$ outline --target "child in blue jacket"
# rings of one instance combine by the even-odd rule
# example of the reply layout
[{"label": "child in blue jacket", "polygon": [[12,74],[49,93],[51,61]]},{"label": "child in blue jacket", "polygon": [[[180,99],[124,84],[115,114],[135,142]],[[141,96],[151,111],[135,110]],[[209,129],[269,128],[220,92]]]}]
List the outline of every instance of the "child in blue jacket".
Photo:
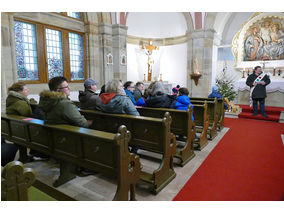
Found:
[{"label": "child in blue jacket", "polygon": [[[180,110],[187,110],[189,105],[191,105],[193,109],[193,106],[191,102],[190,103],[190,98],[188,97],[189,93],[188,89],[184,87],[181,87],[178,92],[178,96],[174,102],[173,103],[171,107],[172,108],[174,108]],[[194,118],[192,114],[192,121],[194,121]]]}]

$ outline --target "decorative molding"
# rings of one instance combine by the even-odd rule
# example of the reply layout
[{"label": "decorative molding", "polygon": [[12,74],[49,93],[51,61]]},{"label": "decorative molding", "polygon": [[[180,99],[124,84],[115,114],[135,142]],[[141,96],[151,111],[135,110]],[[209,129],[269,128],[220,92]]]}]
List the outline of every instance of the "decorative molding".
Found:
[{"label": "decorative molding", "polygon": [[159,46],[167,46],[180,44],[185,43],[188,41],[188,34],[184,34],[186,35],[174,37],[168,38],[151,38],[137,37],[129,35],[127,35],[126,40],[126,42],[130,44],[141,45],[141,43],[149,43],[147,42],[151,39],[153,42],[154,43]]}]

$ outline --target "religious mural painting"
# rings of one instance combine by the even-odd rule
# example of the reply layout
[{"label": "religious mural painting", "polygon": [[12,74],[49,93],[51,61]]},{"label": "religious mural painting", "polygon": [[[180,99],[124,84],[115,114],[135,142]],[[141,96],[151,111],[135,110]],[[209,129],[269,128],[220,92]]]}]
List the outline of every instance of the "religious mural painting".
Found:
[{"label": "religious mural painting", "polygon": [[265,64],[267,68],[280,67],[284,66],[284,13],[255,13],[247,22],[243,23],[242,27],[235,36],[232,42],[232,51],[236,61],[235,68],[243,70],[262,65],[264,69]]},{"label": "religious mural painting", "polygon": [[284,20],[276,17],[268,18],[264,18],[258,21],[248,28],[245,34],[244,47],[244,61],[267,60],[279,60],[284,59]]}]

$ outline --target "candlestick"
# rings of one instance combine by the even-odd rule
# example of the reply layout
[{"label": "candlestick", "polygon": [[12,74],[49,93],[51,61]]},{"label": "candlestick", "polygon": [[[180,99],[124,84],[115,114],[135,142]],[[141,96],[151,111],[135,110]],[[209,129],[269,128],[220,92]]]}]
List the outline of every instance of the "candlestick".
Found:
[{"label": "candlestick", "polygon": [[143,82],[146,82],[145,75],[147,74],[144,74],[144,78]]},{"label": "candlestick", "polygon": [[274,77],[275,75],[276,70],[274,66],[273,75]]},{"label": "candlestick", "polygon": [[249,67],[247,72],[248,76],[250,72],[249,69]]},{"label": "candlestick", "polygon": [[280,76],[281,72],[280,67],[278,71],[278,76]]},{"label": "candlestick", "polygon": [[245,74],[244,76],[245,73],[245,70],[242,70],[242,78],[245,78]]}]

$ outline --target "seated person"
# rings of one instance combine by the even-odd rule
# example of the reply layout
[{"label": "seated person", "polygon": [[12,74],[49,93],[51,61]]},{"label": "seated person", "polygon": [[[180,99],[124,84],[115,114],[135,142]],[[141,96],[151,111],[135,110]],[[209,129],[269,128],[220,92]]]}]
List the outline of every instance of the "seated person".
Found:
[{"label": "seated person", "polygon": [[[191,105],[193,110],[193,105],[190,101],[190,98],[188,97],[189,93],[188,89],[184,87],[180,88],[177,95],[178,95],[175,101],[174,100],[171,106],[171,108],[172,108],[180,110],[187,110],[189,105]],[[194,121],[194,118],[192,113],[192,121]]]},{"label": "seated person", "polygon": [[83,109],[96,110],[100,110],[101,100],[98,94],[96,94],[97,85],[96,87],[97,82],[90,78],[84,82],[84,86],[85,90],[83,91],[79,91],[79,96],[78,96],[80,103],[80,107]]},{"label": "seated person", "polygon": [[176,97],[178,94],[178,90],[179,92],[180,85],[175,86],[177,87],[172,88],[172,95]]},{"label": "seated person", "polygon": [[144,106],[145,108],[146,104],[145,101],[142,95],[143,89],[144,91],[144,86],[143,82],[137,82],[135,86],[135,88],[133,94],[134,98],[136,102],[136,106]]},{"label": "seated person", "polygon": [[133,93],[135,88],[134,86],[134,82],[130,81],[126,81],[128,82],[125,82],[123,86],[124,86],[124,89],[126,94],[131,100],[134,105],[136,105],[136,102],[134,98]]},{"label": "seated person", "polygon": [[135,86],[135,88],[133,94],[134,98],[136,102],[142,97],[142,93],[144,89],[144,85],[143,82],[137,82]]},{"label": "seated person", "polygon": [[16,155],[17,150],[18,152],[18,147],[16,145],[12,144],[10,144],[6,143],[4,137],[1,137],[1,166],[3,167],[8,163],[14,160],[14,159]]},{"label": "seated person", "polygon": [[69,100],[68,96],[70,95],[70,90],[69,86],[65,77],[58,76],[51,79],[48,84],[50,91],[42,91],[40,94],[39,108],[43,114],[44,119],[47,124],[66,124],[83,127],[88,127],[92,122],[85,119],[79,112],[77,106],[73,102]]},{"label": "seated person", "polygon": [[149,87],[145,89],[143,97],[145,98],[143,99],[147,99],[151,94],[152,89],[154,85],[157,81],[152,81],[154,82],[151,82],[149,86],[147,86]]},{"label": "seated person", "polygon": [[139,116],[139,114],[133,103],[129,97],[126,94],[122,84],[119,80],[112,80],[107,83],[105,87],[105,93],[101,94],[101,97],[100,95],[102,101],[101,110],[104,112],[120,114],[127,114],[132,115]]},{"label": "seated person", "polygon": [[18,83],[14,83],[11,87],[8,88],[8,95],[6,101],[6,113],[9,114],[19,115],[29,117],[31,117],[33,113],[32,114],[32,109],[30,105],[30,101],[27,97],[29,93],[29,90],[24,82],[16,82]]},{"label": "seated person", "polygon": [[170,108],[171,105],[174,100],[174,97],[165,93],[165,91],[162,82],[156,82],[153,86],[150,96],[145,100],[147,107],[160,108]]},{"label": "seated person", "polygon": [[[218,85],[217,87],[216,85],[212,87],[212,92],[213,93],[209,94],[208,98],[221,98],[222,99],[223,98],[221,94],[219,93],[218,88],[219,90]],[[224,109],[227,110],[228,109],[228,105],[224,102]]]},{"label": "seated person", "polygon": [[[36,118],[38,119],[42,119],[38,106],[37,108],[36,106],[33,112],[30,104],[32,103],[36,103],[37,102],[33,99],[28,99],[27,97],[29,93],[29,90],[24,82],[17,82],[12,85],[12,86],[8,88],[8,96],[6,100],[6,113],[9,114],[19,115],[23,116]],[[33,156],[34,157],[40,157],[44,159],[48,158],[48,156],[34,150],[30,150],[29,154]],[[4,147],[8,150],[13,150],[16,148],[10,148],[15,145],[5,143],[3,146]]]}]

